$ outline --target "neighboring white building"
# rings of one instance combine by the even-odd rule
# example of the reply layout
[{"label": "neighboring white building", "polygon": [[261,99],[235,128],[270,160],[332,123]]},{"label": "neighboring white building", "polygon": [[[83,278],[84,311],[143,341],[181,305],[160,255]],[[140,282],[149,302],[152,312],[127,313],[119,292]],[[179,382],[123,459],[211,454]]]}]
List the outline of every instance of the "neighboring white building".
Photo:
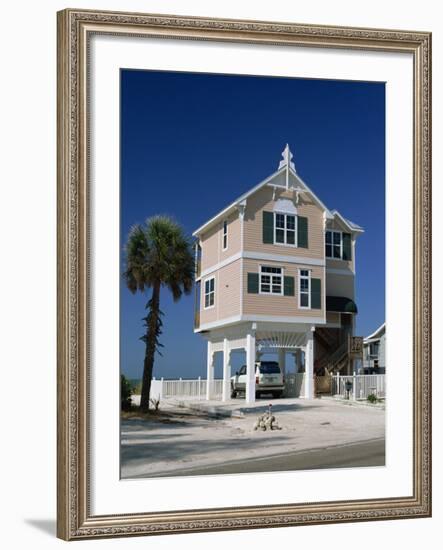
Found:
[{"label": "neighboring white building", "polygon": [[385,341],[386,337],[385,332],[385,322],[378,329],[364,339],[363,366],[364,374],[385,374]]},{"label": "neighboring white building", "polygon": [[240,197],[196,230],[196,279],[195,330],[207,340],[207,399],[211,397],[214,374],[214,354],[223,352],[223,400],[227,400],[230,394],[231,354],[240,350],[246,351],[247,378],[245,399],[251,403],[255,398],[255,362],[263,352],[277,353],[280,365],[285,370],[285,353],[294,353],[298,372],[305,372],[303,393],[305,397],[314,397],[314,373],[337,372],[349,374],[351,362],[348,356],[348,336],[353,335],[357,310],[355,302],[355,265],[356,241],[364,230],[334,210],[329,210],[297,173],[290,150],[287,145],[277,171]]}]

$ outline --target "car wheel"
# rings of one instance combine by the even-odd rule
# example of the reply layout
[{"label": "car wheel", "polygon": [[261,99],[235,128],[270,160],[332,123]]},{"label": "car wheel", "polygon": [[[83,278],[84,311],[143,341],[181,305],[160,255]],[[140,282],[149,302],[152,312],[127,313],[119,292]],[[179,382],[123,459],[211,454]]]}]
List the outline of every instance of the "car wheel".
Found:
[{"label": "car wheel", "polygon": [[273,397],[277,398],[281,398],[282,394],[282,392],[280,391],[276,391],[278,392],[273,392]]},{"label": "car wheel", "polygon": [[261,393],[260,392],[256,392],[255,395],[256,398],[260,398],[261,397]]},{"label": "car wheel", "polygon": [[235,399],[237,397],[237,393],[232,387],[231,389],[231,398]]}]

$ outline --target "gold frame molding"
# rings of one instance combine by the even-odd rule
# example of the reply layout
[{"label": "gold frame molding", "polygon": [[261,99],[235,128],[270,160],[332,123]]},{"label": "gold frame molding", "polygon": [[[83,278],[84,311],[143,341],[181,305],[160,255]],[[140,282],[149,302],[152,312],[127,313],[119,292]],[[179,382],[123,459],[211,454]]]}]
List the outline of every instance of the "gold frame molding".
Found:
[{"label": "gold frame molding", "polygon": [[[431,46],[431,33],[422,32],[322,26],[245,20],[214,19],[197,17],[109,12],[69,9],[58,13],[58,272],[58,474],[57,535],[65,540],[136,535],[148,535],[391,519],[426,517],[431,515]],[[414,61],[414,203],[413,207],[414,243],[413,275],[414,279],[413,382],[413,493],[411,497],[262,506],[97,516],[91,516],[89,502],[88,459],[88,295],[88,99],[87,94],[88,46],[91,35],[98,34],[242,42],[246,43],[356,49],[411,53]]]}]

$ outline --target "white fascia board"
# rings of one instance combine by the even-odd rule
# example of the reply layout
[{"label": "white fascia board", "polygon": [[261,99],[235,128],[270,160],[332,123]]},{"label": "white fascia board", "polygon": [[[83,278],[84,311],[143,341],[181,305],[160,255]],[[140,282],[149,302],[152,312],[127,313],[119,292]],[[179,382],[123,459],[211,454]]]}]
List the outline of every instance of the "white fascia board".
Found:
[{"label": "white fascia board", "polygon": [[194,329],[194,333],[198,333],[204,331],[211,330],[219,327],[232,325],[238,323],[242,321],[242,317],[239,315],[207,323],[203,324],[198,327],[199,328]]},{"label": "white fascia board", "polygon": [[214,265],[209,267],[203,271],[202,272],[199,278],[203,278],[212,273],[242,258],[243,257],[241,252],[239,252],[229,257]]},{"label": "white fascia board", "polygon": [[381,338],[382,334],[382,333],[385,329],[385,322],[377,328],[374,332],[366,337],[365,336],[364,342],[366,342],[371,339],[377,339]]},{"label": "white fascia board", "polygon": [[244,322],[264,322],[272,324],[290,323],[292,325],[326,325],[326,319],[322,317],[288,316],[253,315],[239,315],[204,324],[194,330],[194,333],[217,329],[217,328],[230,326]]},{"label": "white fascia board", "polygon": [[[193,236],[199,236],[203,231],[208,229],[221,218],[231,213],[239,204],[261,188],[268,184],[276,177],[286,171],[286,165],[270,175],[248,191],[242,195],[208,221],[193,232]],[[333,219],[333,216],[331,212],[302,179],[291,167],[290,172],[295,178],[305,189],[325,212],[328,219]],[[276,185],[276,187],[284,187]]]},{"label": "white fascia board", "polygon": [[[243,251],[245,252],[238,252],[219,262],[205,269],[195,280],[197,281],[204,278],[218,270],[238,260],[243,258],[269,262],[284,263],[290,263],[297,264],[301,266],[311,265],[318,266],[325,266],[325,261],[322,259],[312,258],[301,256],[295,256],[274,254],[258,252]],[[354,273],[336,269],[336,272],[353,275]]]},{"label": "white fascia board", "polygon": [[320,207],[325,211],[327,219],[333,219],[333,214],[311,189],[310,188],[299,175],[291,169],[289,170],[292,174],[299,182],[311,195]]},{"label": "white fascia board", "polygon": [[333,216],[338,218],[352,233],[357,233],[359,234],[364,233],[364,229],[356,226],[350,225],[349,221],[340,214],[337,210],[333,210],[332,212]]},{"label": "white fascia board", "polygon": [[325,266],[325,260],[323,259],[312,258],[301,256],[283,255],[260,252],[244,251],[242,257],[249,259],[268,261],[290,263],[305,265]]},{"label": "white fascia board", "polygon": [[200,235],[203,231],[208,229],[221,218],[226,216],[232,212],[240,203],[249,197],[249,196],[257,191],[275,177],[286,170],[283,168],[278,170],[269,176],[258,184],[242,195],[208,221],[204,224],[194,231],[192,235],[196,237]]},{"label": "white fascia board", "polygon": [[318,325],[322,325],[326,324],[326,320],[322,317],[288,316],[282,316],[260,315],[243,315],[241,320],[247,321],[281,323],[292,323],[299,324]]}]

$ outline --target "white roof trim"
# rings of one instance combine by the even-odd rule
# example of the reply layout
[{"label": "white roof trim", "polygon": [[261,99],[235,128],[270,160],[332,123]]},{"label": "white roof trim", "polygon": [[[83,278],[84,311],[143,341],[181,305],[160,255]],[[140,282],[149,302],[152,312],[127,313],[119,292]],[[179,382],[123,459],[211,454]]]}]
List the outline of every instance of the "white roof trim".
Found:
[{"label": "white roof trim", "polygon": [[381,332],[384,331],[385,331],[385,325],[386,323],[385,322],[377,328],[373,333],[364,338],[364,343],[366,343],[370,340],[373,339],[377,339],[381,337],[382,336]]},{"label": "white roof trim", "polygon": [[272,179],[278,175],[284,172],[286,168],[283,168],[278,170],[269,176],[251,189],[247,192],[242,195],[232,203],[209,220],[192,233],[193,236],[197,236],[205,229],[207,229],[221,217],[226,215],[232,211],[233,211],[236,206],[243,201],[249,196],[268,183]]},{"label": "white roof trim", "polygon": [[[242,195],[232,203],[209,220],[193,232],[192,236],[196,237],[205,230],[208,229],[221,218],[224,217],[233,212],[236,207],[243,201],[260,189],[272,181],[277,176],[286,171],[288,167],[284,166],[276,171],[258,184]],[[326,213],[326,217],[329,219],[333,219],[333,214],[315,194],[309,187],[291,167],[289,171],[309,193],[317,203]]]},{"label": "white roof trim", "polygon": [[348,220],[341,215],[338,211],[334,209],[331,213],[335,216],[351,231],[357,233],[364,233],[364,229],[349,220]]}]

